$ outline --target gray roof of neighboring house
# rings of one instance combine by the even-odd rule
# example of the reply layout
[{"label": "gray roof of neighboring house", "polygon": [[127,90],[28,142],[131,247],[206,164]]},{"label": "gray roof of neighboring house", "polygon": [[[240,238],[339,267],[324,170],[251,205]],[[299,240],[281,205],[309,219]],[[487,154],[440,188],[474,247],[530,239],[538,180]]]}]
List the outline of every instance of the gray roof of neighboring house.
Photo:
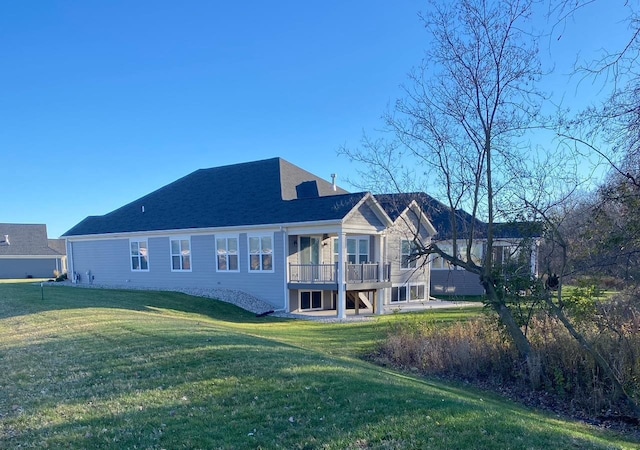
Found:
[{"label": "gray roof of neighboring house", "polygon": [[65,254],[64,247],[58,248],[56,243],[54,249],[49,245],[50,241],[47,237],[46,225],[42,224],[18,224],[0,223],[0,256],[61,256]]},{"label": "gray roof of neighboring house", "polygon": [[63,255],[66,255],[66,244],[65,239],[48,239],[48,246],[55,251]]},{"label": "gray roof of neighboring house", "polygon": [[[429,219],[436,230],[439,239],[450,239],[453,233],[452,209],[422,191],[414,193],[384,194],[374,195],[379,203],[394,222],[414,199]],[[494,223],[494,237],[503,239],[531,237],[541,237],[542,229],[541,224],[536,222],[506,222],[504,223]],[[486,238],[487,230],[487,223],[481,221],[465,211],[458,208],[455,213],[458,236],[462,238],[469,233],[473,224],[474,234],[477,238]]]},{"label": "gray roof of neighboring house", "polygon": [[89,216],[68,231],[63,236],[72,236],[117,233],[261,225],[291,223],[342,219],[367,193],[350,194],[338,187],[334,192],[332,184],[280,158],[272,159],[198,170],[122,207],[102,216]]}]

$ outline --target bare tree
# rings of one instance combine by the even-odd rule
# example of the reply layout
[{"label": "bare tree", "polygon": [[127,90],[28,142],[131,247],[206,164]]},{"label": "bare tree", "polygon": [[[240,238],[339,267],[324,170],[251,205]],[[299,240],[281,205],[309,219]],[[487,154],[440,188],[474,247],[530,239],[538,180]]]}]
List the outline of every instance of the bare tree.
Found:
[{"label": "bare tree", "polygon": [[[538,298],[594,359],[630,404],[634,407],[608,363],[577,330],[564,313],[562,299],[562,277],[578,267],[572,257],[571,231],[568,226],[572,218],[581,217],[568,207],[584,186],[579,180],[577,168],[582,155],[574,143],[598,150],[588,133],[581,138],[569,133],[577,122],[564,119],[558,134],[572,144],[548,151],[537,148],[532,152],[527,133],[540,124],[540,106],[545,97],[535,87],[543,75],[537,52],[538,41],[529,24],[533,4],[532,0],[464,0],[457,2],[433,0],[428,11],[421,15],[430,37],[422,64],[412,72],[404,96],[385,117],[390,139],[364,139],[360,148],[354,150],[343,148],[342,152],[365,167],[362,173],[376,190],[393,190],[399,192],[428,191],[446,200],[450,212],[452,249],[435,242],[418,246],[417,256],[435,254],[447,262],[477,275],[486,293],[486,302],[497,314],[522,357],[529,363],[537,363],[535,355],[504,287],[504,279],[493,258],[496,232],[499,222],[507,220],[538,220],[547,226],[550,244],[556,253],[555,266],[547,268],[549,274],[555,271],[561,279],[554,297],[550,291],[539,292]],[[638,90],[618,95],[613,109],[600,109],[600,116],[610,120],[620,118],[617,129],[603,120],[597,122],[606,132],[619,134],[629,149],[635,149],[640,156],[639,139],[629,140],[630,124],[640,124],[640,109],[634,109]],[[609,158],[619,174],[633,183],[639,179],[638,158],[627,158],[625,165]],[[635,34],[630,47],[613,59],[603,59],[604,63],[618,65],[634,56]],[[485,250],[482,261],[473,257],[474,245],[482,241]],[[467,210],[468,216],[457,214],[460,209]],[[531,283],[531,289],[540,288],[540,283]],[[607,158],[611,153],[600,151]]]},{"label": "bare tree", "polygon": [[[626,178],[637,187],[640,187],[640,103],[640,74],[638,70],[638,62],[640,58],[640,10],[636,2],[621,0],[616,6],[624,8],[626,16],[617,26],[619,31],[626,32],[626,39],[622,40],[619,48],[602,48],[599,55],[586,60],[576,60],[573,76],[581,81],[601,86],[602,98],[572,118],[561,115],[558,121],[557,132],[562,144],[573,148],[585,154],[589,153],[598,155],[607,165],[612,173]],[[555,39],[560,39],[563,35],[578,32],[570,26],[578,11],[588,11],[597,3],[603,3],[603,0],[559,0],[550,2],[549,17],[555,24],[551,36]]]},{"label": "bare tree", "polygon": [[[516,181],[529,171],[530,148],[523,139],[526,131],[536,123],[543,97],[535,87],[542,74],[538,56],[537,41],[529,22],[532,11],[532,0],[465,0],[454,2],[434,0],[421,16],[430,37],[422,64],[410,73],[410,82],[405,88],[405,95],[385,117],[393,138],[385,141],[365,139],[358,150],[342,149],[343,153],[364,165],[378,182],[384,178],[396,191],[435,190],[447,201],[451,214],[452,250],[445,250],[435,242],[419,249],[419,255],[436,254],[451,264],[477,274],[486,292],[487,303],[496,311],[520,353],[527,360],[531,355],[531,346],[507,304],[493,257],[496,221],[525,216],[524,204],[507,211],[498,205],[513,204]],[[480,239],[485,247],[484,259],[480,261],[473,257],[474,246]],[[463,207],[471,217],[462,227],[457,211]],[[477,223],[487,224],[480,228]]]}]

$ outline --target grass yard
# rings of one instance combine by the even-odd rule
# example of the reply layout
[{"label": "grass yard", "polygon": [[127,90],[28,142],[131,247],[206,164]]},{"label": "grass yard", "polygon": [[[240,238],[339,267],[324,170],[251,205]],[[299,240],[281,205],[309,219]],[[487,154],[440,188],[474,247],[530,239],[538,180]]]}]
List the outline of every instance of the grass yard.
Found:
[{"label": "grass yard", "polygon": [[489,394],[417,378],[376,366],[359,359],[400,320],[458,320],[478,313],[478,309],[448,311],[436,310],[418,314],[385,316],[374,321],[343,324],[323,324],[255,316],[227,304],[177,293],[114,291],[45,286],[42,301],[40,284],[0,284],[0,448],[235,449],[251,448],[276,449],[426,449],[603,449],[638,448],[640,444],[627,438],[527,410]]}]

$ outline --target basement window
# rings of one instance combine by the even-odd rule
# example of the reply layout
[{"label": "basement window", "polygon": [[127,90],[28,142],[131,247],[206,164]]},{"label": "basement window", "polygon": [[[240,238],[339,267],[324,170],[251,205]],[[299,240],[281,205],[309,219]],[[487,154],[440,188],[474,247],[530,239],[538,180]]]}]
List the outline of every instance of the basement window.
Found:
[{"label": "basement window", "polygon": [[322,308],[322,291],[300,291],[300,310],[317,310]]}]

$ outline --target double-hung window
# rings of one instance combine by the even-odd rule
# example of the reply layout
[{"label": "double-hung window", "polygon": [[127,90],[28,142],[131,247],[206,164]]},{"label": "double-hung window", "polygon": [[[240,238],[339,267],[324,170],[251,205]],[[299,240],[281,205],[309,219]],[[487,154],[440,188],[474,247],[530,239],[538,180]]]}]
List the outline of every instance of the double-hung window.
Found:
[{"label": "double-hung window", "polygon": [[261,271],[265,271],[269,272],[273,271],[273,235],[255,235],[248,237],[249,255],[249,271],[254,272]]},{"label": "double-hung window", "polygon": [[412,269],[417,267],[417,262],[416,253],[418,249],[417,245],[414,241],[402,239],[401,244],[401,269]]},{"label": "double-hung window", "polygon": [[238,252],[238,236],[223,237],[225,236],[216,238],[217,266],[217,271],[239,271]]},{"label": "double-hung window", "polygon": [[171,260],[171,267],[172,271],[191,271],[191,252],[190,237],[182,237],[178,238],[170,238]]},{"label": "double-hung window", "polygon": [[140,240],[130,240],[130,251],[131,271],[149,271],[148,258],[148,243],[146,239],[142,239]]}]

